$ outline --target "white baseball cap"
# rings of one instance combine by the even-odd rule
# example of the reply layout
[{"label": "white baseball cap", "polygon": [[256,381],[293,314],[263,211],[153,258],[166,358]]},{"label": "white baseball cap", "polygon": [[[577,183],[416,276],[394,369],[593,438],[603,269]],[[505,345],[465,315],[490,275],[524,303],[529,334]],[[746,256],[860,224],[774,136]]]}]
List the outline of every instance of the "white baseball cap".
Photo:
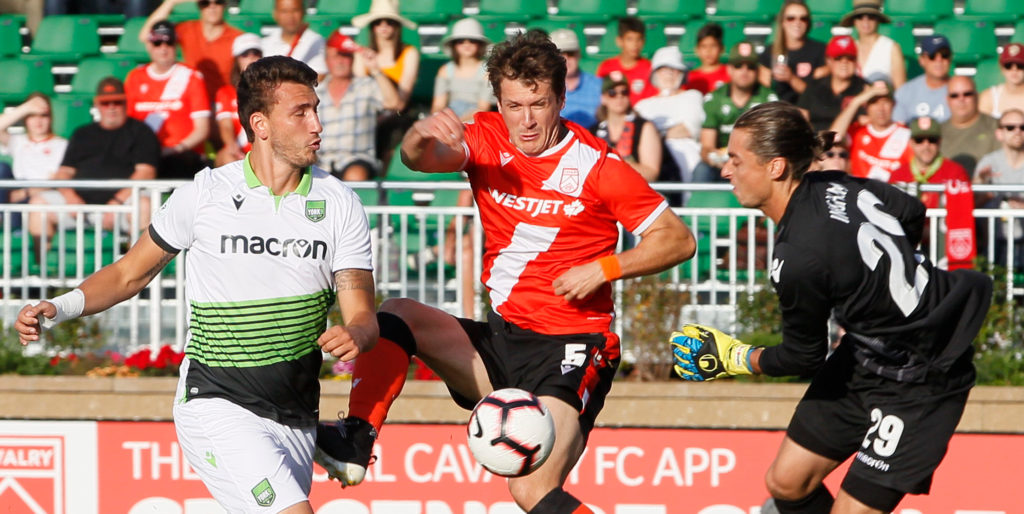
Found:
[{"label": "white baseball cap", "polygon": [[655,52],[652,58],[651,65],[652,73],[662,67],[667,67],[686,72],[687,68],[683,62],[682,54],[679,48],[675,46],[667,46],[659,49]]},{"label": "white baseball cap", "polygon": [[260,50],[262,54],[262,46],[260,37],[252,33],[245,32],[235,37],[232,46],[232,56],[237,57],[252,49]]},{"label": "white baseball cap", "polygon": [[560,52],[575,52],[580,51],[580,44],[576,33],[568,29],[556,29],[549,34],[550,39],[556,46]]}]

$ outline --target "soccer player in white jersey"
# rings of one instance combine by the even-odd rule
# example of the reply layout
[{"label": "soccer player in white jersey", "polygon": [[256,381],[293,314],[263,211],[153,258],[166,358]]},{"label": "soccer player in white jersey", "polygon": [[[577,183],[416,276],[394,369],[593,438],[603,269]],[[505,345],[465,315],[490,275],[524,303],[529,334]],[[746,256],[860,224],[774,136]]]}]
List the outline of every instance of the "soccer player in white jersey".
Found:
[{"label": "soccer player in white jersey", "polygon": [[[415,123],[402,142],[402,160],[413,169],[431,172],[467,171],[485,233],[486,248],[482,281],[489,290],[492,309],[486,323],[456,317],[409,299],[388,299],[377,314],[382,336],[374,350],[357,360],[353,376],[360,381],[350,395],[349,417],[335,425],[320,425],[316,460],[345,485],[355,485],[363,480],[377,431],[381,429],[392,401],[400,393],[412,354],[418,356],[445,380],[457,404],[468,409],[495,388],[516,387],[536,393],[552,413],[556,428],[556,443],[549,459],[530,475],[509,479],[510,494],[521,509],[532,514],[591,513],[588,507],[561,488],[568,474],[583,452],[589,433],[609,391],[620,357],[619,339],[610,329],[614,317],[611,281],[653,273],[675,266],[695,253],[694,236],[643,177],[585,128],[558,117],[565,100],[566,63],[556,46],[543,33],[531,32],[495,46],[487,62],[489,80],[499,104],[499,112],[478,113],[465,125],[450,108]],[[616,222],[642,238],[634,248],[614,254],[619,234]]]},{"label": "soccer player in white jersey", "polygon": [[[347,361],[370,349],[378,339],[368,224],[356,193],[324,171],[314,167],[322,128],[317,116],[316,73],[305,64],[285,56],[263,58],[247,68],[238,85],[239,114],[253,149],[243,160],[198,173],[193,182],[178,188],[155,215],[149,228],[123,258],[90,276],[73,292],[22,309],[15,325],[23,345],[39,339],[40,327],[106,309],[137,294],[180,251],[187,250],[186,289],[191,308],[190,329],[173,412],[178,439],[187,458],[215,498],[229,512],[313,513],[309,501],[319,396],[318,374],[324,351]],[[336,295],[346,326],[326,327],[326,313]]]}]

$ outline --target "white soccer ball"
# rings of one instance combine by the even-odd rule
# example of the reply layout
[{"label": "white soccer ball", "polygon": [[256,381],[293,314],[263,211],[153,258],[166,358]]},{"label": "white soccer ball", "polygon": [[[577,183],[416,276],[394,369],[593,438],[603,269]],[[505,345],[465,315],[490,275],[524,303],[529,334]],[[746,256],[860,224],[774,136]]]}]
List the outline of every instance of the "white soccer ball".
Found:
[{"label": "white soccer ball", "polygon": [[482,466],[494,474],[507,477],[524,476],[537,469],[550,455],[555,439],[555,430],[551,414],[546,407],[535,395],[522,389],[506,388],[491,393],[478,402],[471,415],[467,426],[468,444],[473,455]]}]

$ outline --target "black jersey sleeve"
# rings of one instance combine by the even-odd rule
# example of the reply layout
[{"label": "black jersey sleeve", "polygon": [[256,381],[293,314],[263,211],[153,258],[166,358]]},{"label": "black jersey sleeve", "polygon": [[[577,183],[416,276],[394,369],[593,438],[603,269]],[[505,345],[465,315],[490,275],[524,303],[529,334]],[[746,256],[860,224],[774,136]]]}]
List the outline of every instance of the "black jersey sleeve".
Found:
[{"label": "black jersey sleeve", "polygon": [[772,267],[772,281],[778,295],[782,321],[783,339],[780,345],[766,348],[762,353],[759,362],[763,374],[771,376],[799,375],[810,376],[824,363],[828,345],[828,322],[831,312],[831,302],[829,292],[830,279],[828,270],[815,255],[800,251],[788,244],[783,243],[776,247]]},{"label": "black jersey sleeve", "polygon": [[925,221],[926,208],[920,200],[893,186],[885,183],[873,180],[865,180],[864,187],[880,198],[885,206],[885,210],[897,218],[902,226],[909,241],[913,247],[917,247],[922,239]]}]

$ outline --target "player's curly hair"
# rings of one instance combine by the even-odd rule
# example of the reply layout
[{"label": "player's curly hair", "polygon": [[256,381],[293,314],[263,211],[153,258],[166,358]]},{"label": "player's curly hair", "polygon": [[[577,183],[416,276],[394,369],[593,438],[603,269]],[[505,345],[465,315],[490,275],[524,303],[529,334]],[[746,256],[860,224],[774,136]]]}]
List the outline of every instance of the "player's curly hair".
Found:
[{"label": "player's curly hair", "polygon": [[523,82],[535,90],[538,82],[549,81],[551,88],[558,98],[564,97],[565,89],[566,65],[565,60],[554,43],[548,37],[546,33],[540,30],[530,30],[523,34],[518,34],[511,39],[498,44],[493,48],[487,61],[487,74],[494,95],[500,101],[501,84],[503,79]]},{"label": "player's curly hair", "polygon": [[760,104],[741,115],[734,125],[732,130],[745,129],[750,132],[751,137],[748,149],[756,155],[762,163],[778,157],[784,158],[787,163],[787,169],[783,177],[791,177],[799,182],[819,155],[833,146],[835,132],[817,133],[796,107],[788,103],[776,101]]},{"label": "player's curly hair", "polygon": [[290,82],[306,85],[314,89],[317,85],[317,73],[304,63],[286,56],[268,56],[260,59],[248,66],[239,79],[237,87],[237,98],[239,118],[249,142],[254,142],[254,133],[249,121],[251,115],[256,112],[269,113],[275,102],[274,91],[281,83]]}]

